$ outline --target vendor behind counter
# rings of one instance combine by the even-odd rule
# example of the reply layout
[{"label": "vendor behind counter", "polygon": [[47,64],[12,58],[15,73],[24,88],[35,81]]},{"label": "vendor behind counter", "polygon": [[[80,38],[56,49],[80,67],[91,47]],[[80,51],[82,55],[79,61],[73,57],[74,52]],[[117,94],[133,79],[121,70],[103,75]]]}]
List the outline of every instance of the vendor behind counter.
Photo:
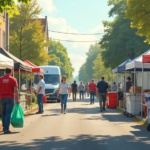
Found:
[{"label": "vendor behind counter", "polygon": [[127,77],[126,88],[126,93],[129,93],[129,90],[133,84],[130,77]]}]

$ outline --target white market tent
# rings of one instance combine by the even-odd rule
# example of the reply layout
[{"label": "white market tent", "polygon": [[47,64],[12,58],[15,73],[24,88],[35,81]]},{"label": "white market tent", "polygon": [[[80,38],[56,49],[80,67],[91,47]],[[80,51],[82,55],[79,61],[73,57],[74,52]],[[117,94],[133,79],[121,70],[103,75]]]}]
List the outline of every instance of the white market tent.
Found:
[{"label": "white market tent", "polygon": [[[130,62],[126,64],[126,70],[130,71],[134,71],[134,70],[138,71],[142,71],[142,64],[143,66],[142,60],[142,56],[148,54],[150,54],[150,50],[147,51],[136,58],[134,59]],[[144,63],[144,71],[150,71],[150,63]]]},{"label": "white market tent", "polygon": [[1,54],[0,55],[0,69],[2,70],[8,67],[9,67],[13,68],[14,66],[14,61],[11,59]]}]

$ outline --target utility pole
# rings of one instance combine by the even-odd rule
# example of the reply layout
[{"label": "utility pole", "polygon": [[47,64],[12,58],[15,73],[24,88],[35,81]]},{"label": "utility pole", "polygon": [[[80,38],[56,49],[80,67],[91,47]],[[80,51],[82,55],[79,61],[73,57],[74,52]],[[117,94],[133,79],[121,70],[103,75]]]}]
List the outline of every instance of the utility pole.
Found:
[{"label": "utility pole", "polygon": [[9,51],[9,15],[10,14],[6,13],[6,51],[10,52]]}]

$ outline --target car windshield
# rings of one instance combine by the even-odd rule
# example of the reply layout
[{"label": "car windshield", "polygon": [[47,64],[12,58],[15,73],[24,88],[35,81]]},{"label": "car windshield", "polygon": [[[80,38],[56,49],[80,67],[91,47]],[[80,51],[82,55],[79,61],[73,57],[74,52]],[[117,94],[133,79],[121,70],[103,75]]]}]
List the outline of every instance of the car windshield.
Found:
[{"label": "car windshield", "polygon": [[56,84],[60,83],[60,80],[59,75],[44,75],[44,78],[45,84]]}]

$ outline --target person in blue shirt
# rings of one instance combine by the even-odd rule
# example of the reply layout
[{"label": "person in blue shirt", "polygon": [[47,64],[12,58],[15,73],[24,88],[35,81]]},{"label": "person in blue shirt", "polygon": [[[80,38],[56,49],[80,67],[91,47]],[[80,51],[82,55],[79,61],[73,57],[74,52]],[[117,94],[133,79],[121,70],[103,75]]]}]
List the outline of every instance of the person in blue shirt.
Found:
[{"label": "person in blue shirt", "polygon": [[[108,92],[109,88],[108,83],[104,81],[104,77],[101,77],[101,82],[100,80],[97,84],[97,87],[96,92],[99,97],[100,111],[105,110],[105,104]],[[103,101],[103,106],[102,104]]]},{"label": "person in blue shirt", "polygon": [[114,92],[117,91],[117,86],[115,81],[112,86],[112,89]]}]

